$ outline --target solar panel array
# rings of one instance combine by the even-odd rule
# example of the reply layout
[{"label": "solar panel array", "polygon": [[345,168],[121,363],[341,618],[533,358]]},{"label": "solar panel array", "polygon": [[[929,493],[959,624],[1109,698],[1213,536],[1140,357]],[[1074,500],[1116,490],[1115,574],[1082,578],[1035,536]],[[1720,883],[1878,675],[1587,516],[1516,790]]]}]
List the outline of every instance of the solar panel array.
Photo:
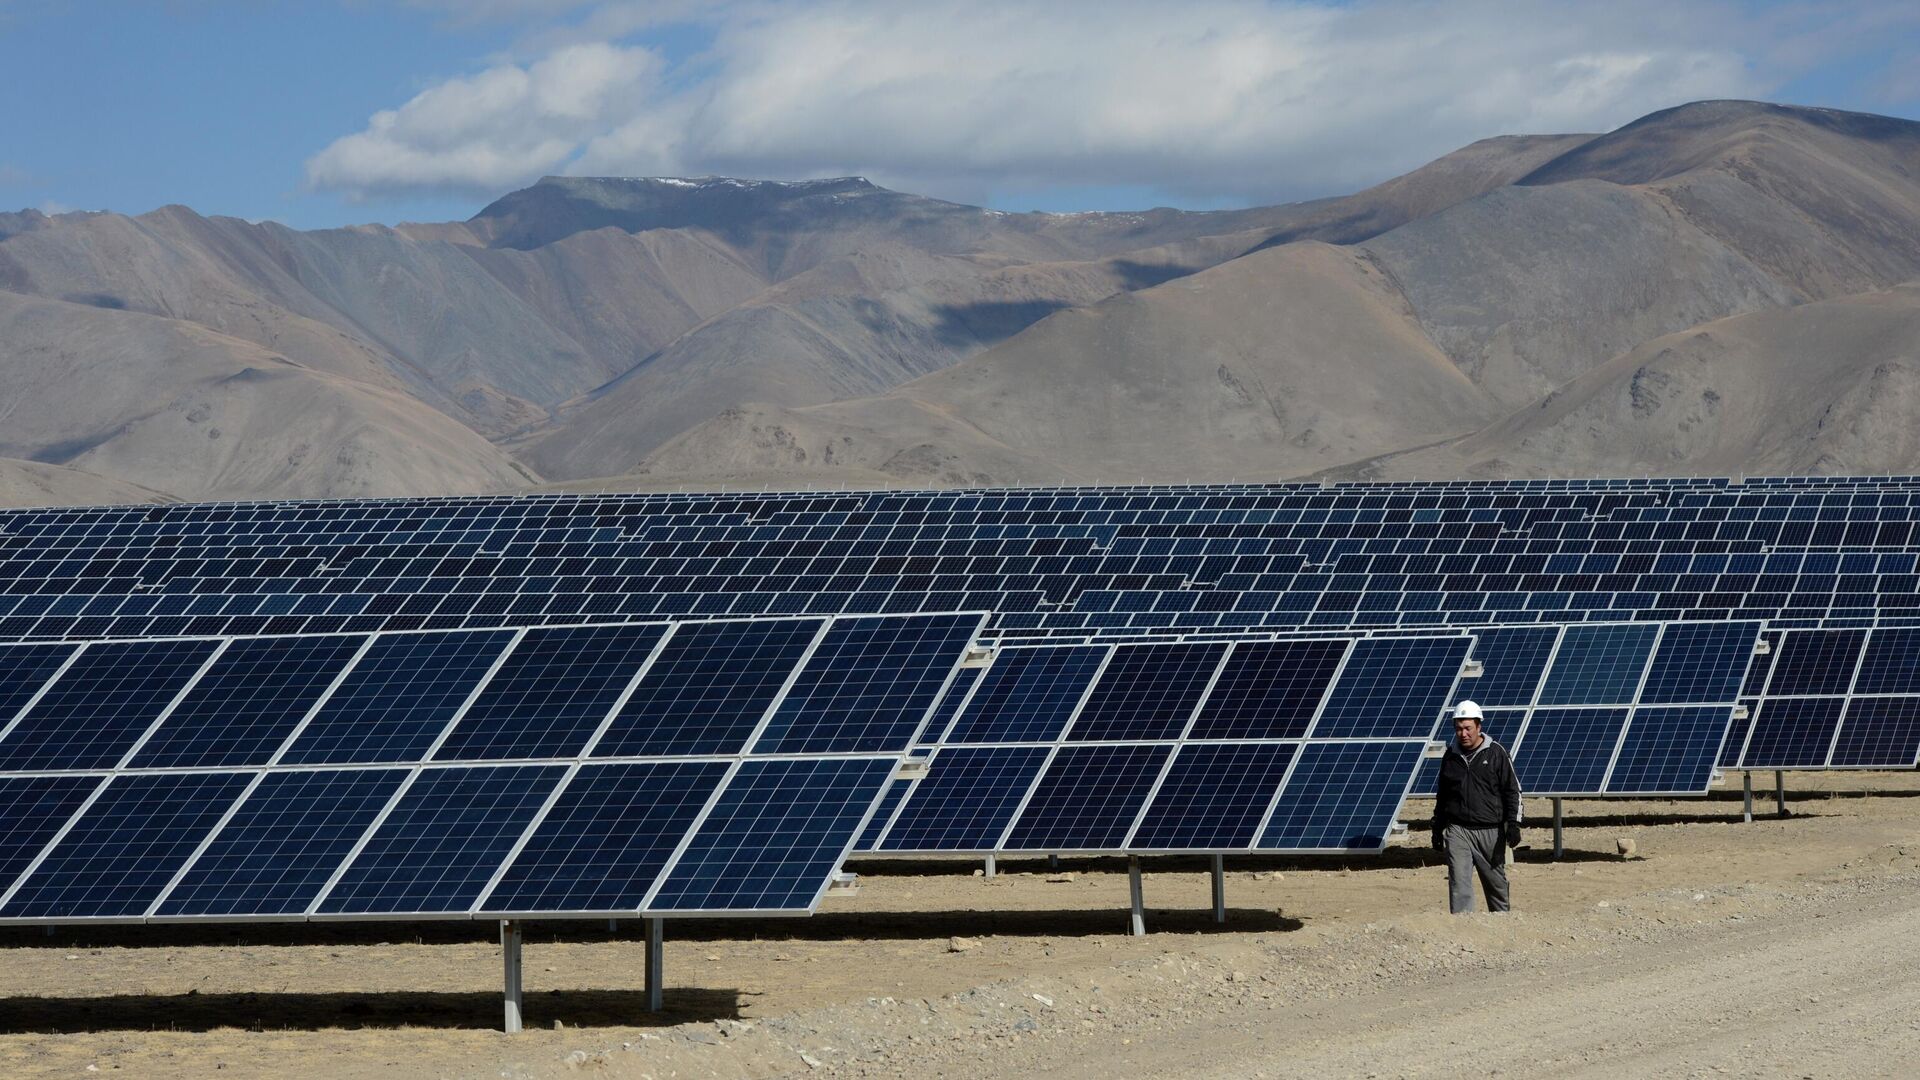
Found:
[{"label": "solar panel array", "polygon": [[808,912],[819,900],[983,624],[978,614],[811,618],[0,646],[0,922],[159,921],[202,919],[484,918]]},{"label": "solar panel array", "polygon": [[1029,634],[1736,619],[1807,625],[1920,617],[1920,543],[1912,534],[1920,485],[1908,478],[1594,481],[1572,483],[1216,486],[1172,488],[740,495],[544,496],[39,510],[0,512],[0,638],[24,639],[440,629],[689,616],[992,610],[998,632]]},{"label": "solar panel array", "polygon": [[[1475,655],[1487,673],[1458,691],[1482,706],[1484,730],[1510,751],[1524,793],[1548,796],[1643,796],[1704,794],[1711,785],[1761,632],[1757,622],[1581,624],[1559,627],[1503,627],[1478,630]],[[1425,767],[1415,789],[1430,795],[1437,784],[1438,762]]]},{"label": "solar panel array", "polygon": [[921,751],[929,761],[926,779],[897,784],[859,846],[875,853],[1379,851],[1426,750],[1435,717],[1461,678],[1473,638],[1449,636],[1010,646],[1001,649],[950,712],[951,723],[930,726]]},{"label": "solar panel array", "polygon": [[1883,627],[1868,629],[1770,631],[1771,653],[1757,664],[1746,685],[1750,723],[1742,727],[1723,759],[1729,766],[1744,769],[1795,769],[1912,768],[1920,764],[1920,628]]}]

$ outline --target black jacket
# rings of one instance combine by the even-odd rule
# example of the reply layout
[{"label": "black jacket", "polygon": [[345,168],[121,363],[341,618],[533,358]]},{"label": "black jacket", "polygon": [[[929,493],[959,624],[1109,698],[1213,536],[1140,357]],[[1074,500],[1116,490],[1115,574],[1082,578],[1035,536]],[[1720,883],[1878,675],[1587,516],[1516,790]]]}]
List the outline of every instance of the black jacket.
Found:
[{"label": "black jacket", "polygon": [[1463,753],[1456,742],[1450,744],[1441,765],[1433,830],[1440,834],[1449,823],[1478,828],[1497,827],[1521,821],[1521,792],[1516,773],[1506,749],[1488,737],[1472,755]]}]

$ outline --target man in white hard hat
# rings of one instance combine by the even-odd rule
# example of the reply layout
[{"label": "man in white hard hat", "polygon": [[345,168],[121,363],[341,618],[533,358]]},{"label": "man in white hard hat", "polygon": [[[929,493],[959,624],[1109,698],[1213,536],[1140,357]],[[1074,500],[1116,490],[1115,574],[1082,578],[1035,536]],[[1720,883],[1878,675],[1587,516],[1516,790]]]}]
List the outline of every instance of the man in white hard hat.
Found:
[{"label": "man in white hard hat", "polygon": [[1473,881],[1476,871],[1486,895],[1488,910],[1497,912],[1510,910],[1509,885],[1505,869],[1505,848],[1519,846],[1522,792],[1508,752],[1483,732],[1481,708],[1474,701],[1461,701],[1454,710],[1454,742],[1449,746],[1441,766],[1433,825],[1432,846],[1447,853],[1450,909],[1455,914],[1475,911]]}]

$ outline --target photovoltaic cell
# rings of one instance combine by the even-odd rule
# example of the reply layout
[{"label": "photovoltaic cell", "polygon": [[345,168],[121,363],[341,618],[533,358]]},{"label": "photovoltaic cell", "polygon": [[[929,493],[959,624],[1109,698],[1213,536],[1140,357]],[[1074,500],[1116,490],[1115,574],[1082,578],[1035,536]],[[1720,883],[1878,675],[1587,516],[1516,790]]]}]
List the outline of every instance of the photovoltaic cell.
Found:
[{"label": "photovoltaic cell", "polygon": [[1627,704],[1632,703],[1660,627],[1655,624],[1570,625],[1563,633],[1558,652],[1541,691],[1540,704],[1549,705]]},{"label": "photovoltaic cell", "polygon": [[1881,627],[1872,632],[1852,691],[1858,694],[1920,694],[1920,628]]},{"label": "photovoltaic cell", "polygon": [[1452,680],[1462,669],[1473,643],[1468,636],[1438,638],[1375,638],[1358,640],[1311,734],[1315,738],[1381,738],[1426,739],[1433,733],[1436,718],[1446,704]]},{"label": "photovoltaic cell", "polygon": [[1654,706],[1636,708],[1606,787],[1608,794],[1697,792],[1707,788],[1732,714],[1729,706]]},{"label": "photovoltaic cell", "polygon": [[763,754],[826,752],[858,753],[902,750],[910,746],[980,624],[978,615],[940,615],[877,619],[847,619],[834,622],[754,745],[753,752]]},{"label": "photovoltaic cell", "polygon": [[1296,738],[1304,735],[1348,648],[1344,639],[1237,643],[1188,737],[1195,739],[1257,739]]},{"label": "photovoltaic cell", "polygon": [[1910,696],[1895,698],[1856,698],[1849,702],[1830,763],[1834,767],[1910,768],[1920,763],[1920,698]]},{"label": "photovoltaic cell", "polygon": [[1050,750],[1044,747],[947,747],[938,752],[931,761],[927,778],[913,783],[909,797],[881,848],[892,851],[950,851],[993,850],[1047,759]]},{"label": "photovoltaic cell", "polygon": [[1788,632],[1776,659],[1766,693],[1771,697],[1786,695],[1834,695],[1846,693],[1859,662],[1866,635],[1866,630]]},{"label": "photovoltaic cell", "polygon": [[1376,743],[1310,743],[1305,745],[1262,833],[1260,847],[1272,849],[1323,849],[1378,850],[1385,845],[1385,828],[1405,797],[1408,782],[1424,750],[1418,742],[1380,742]]},{"label": "photovoltaic cell", "polygon": [[678,626],[594,750],[594,756],[651,756],[738,753],[823,625],[821,620],[771,620],[747,622],[692,623]]},{"label": "photovoltaic cell", "polygon": [[209,640],[175,640],[90,645],[30,709],[22,714],[0,744],[0,771],[98,769],[114,766],[191,679],[219,644]]},{"label": "photovoltaic cell", "polygon": [[1563,792],[1600,793],[1612,756],[1630,714],[1627,708],[1535,708],[1514,755],[1514,764],[1524,792],[1547,794]]},{"label": "photovoltaic cell", "polygon": [[511,630],[381,635],[282,756],[282,764],[355,764],[418,761],[442,732],[513,638]]},{"label": "photovoltaic cell", "polygon": [[457,911],[469,908],[567,770],[565,765],[538,766],[423,769],[320,904],[320,913],[424,913]]},{"label": "photovoltaic cell", "polygon": [[1106,646],[1079,647],[1011,648],[1002,650],[981,677],[980,685],[946,737],[949,743],[1052,741],[1058,737],[1098,671],[1109,650]]},{"label": "photovoltaic cell", "polygon": [[0,918],[70,918],[138,916],[144,912],[248,784],[249,776],[241,773],[163,773],[115,777],[34,870],[27,874],[10,900],[0,910]]},{"label": "photovoltaic cell", "polygon": [[1792,768],[1818,767],[1825,764],[1845,706],[1844,697],[1767,699],[1762,703],[1755,718],[1741,765],[1748,768]]},{"label": "photovoltaic cell", "polygon": [[1081,742],[1166,739],[1177,738],[1184,730],[1227,648],[1223,643],[1124,646],[1116,648],[1067,736]]},{"label": "photovoltaic cell", "polygon": [[1749,622],[1675,623],[1667,625],[1659,641],[1639,699],[1641,704],[1678,704],[1732,701],[1738,696],[1757,637],[1758,624]]},{"label": "photovoltaic cell", "polygon": [[1251,844],[1297,750],[1297,744],[1277,743],[1187,745],[1180,749],[1128,845],[1135,850],[1171,849],[1244,848]]},{"label": "photovoltaic cell", "polygon": [[527,632],[435,754],[437,760],[465,760],[558,757],[577,754],[608,714],[667,629],[657,624],[548,628]]},{"label": "photovoltaic cell", "polygon": [[735,911],[811,909],[824,890],[829,876],[838,868],[895,769],[895,758],[854,758],[848,759],[746,760],[664,880],[648,908],[657,911]]},{"label": "photovoltaic cell", "polygon": [[247,766],[265,764],[367,640],[358,636],[244,638],[233,642],[213,663],[128,763],[135,768]]},{"label": "photovoltaic cell", "polygon": [[1171,751],[1169,746],[1092,745],[1062,747],[1048,766],[1003,846],[1007,850],[1114,850],[1122,844]]},{"label": "photovoltaic cell", "polygon": [[160,916],[290,914],[305,911],[408,775],[405,769],[352,771],[295,771],[267,773],[157,909]]},{"label": "photovoltaic cell", "polygon": [[493,912],[578,911],[638,909],[676,847],[729,770],[724,762],[652,762],[585,766],[570,782],[481,908]]},{"label": "photovoltaic cell", "polygon": [[66,776],[42,777],[0,777],[0,895],[5,892],[101,782],[101,777]]}]

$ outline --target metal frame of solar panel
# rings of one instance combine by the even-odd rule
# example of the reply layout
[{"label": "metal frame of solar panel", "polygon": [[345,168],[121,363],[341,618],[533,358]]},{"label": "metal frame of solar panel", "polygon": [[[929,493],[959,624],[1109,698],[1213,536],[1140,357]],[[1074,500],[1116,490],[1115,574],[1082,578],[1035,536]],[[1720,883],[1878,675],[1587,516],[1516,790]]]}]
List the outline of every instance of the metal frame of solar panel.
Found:
[{"label": "metal frame of solar panel", "polygon": [[1767,631],[1771,654],[1757,661],[1742,695],[1750,716],[1722,757],[1722,766],[1751,773],[1756,770],[1791,771],[1920,768],[1920,628],[1879,626],[1864,628]]},{"label": "metal frame of solar panel", "polygon": [[984,612],[571,625],[503,630],[121,641],[0,647],[0,821],[0,924],[663,917],[809,914],[818,903],[984,623]]},{"label": "metal frame of solar panel", "polygon": [[1474,642],[1469,634],[1433,636],[1242,639],[1226,642],[1003,646],[957,704],[944,703],[939,713],[953,717],[918,749],[929,759],[927,777],[896,788],[858,847],[867,855],[1048,853],[1102,854],[1379,852],[1430,743],[1432,719],[1461,678]]}]

